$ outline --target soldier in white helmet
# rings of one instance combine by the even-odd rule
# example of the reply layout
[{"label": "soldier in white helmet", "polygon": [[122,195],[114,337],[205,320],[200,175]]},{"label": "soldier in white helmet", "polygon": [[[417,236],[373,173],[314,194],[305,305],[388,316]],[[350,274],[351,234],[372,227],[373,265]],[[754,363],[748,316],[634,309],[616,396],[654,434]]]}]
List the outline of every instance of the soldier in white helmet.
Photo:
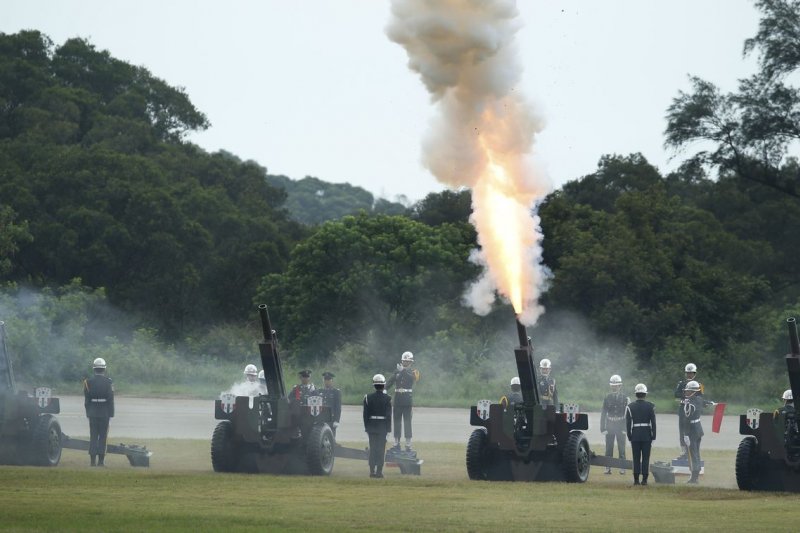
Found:
[{"label": "soldier in white helmet", "polygon": [[104,466],[108,431],[110,418],[114,416],[114,393],[112,380],[106,376],[106,361],[102,358],[96,358],[93,362],[93,376],[84,380],[85,411],[90,425],[90,436],[89,453],[91,466]]},{"label": "soldier in white helmet", "polygon": [[507,397],[509,404],[522,403],[523,401],[523,397],[521,391],[521,385],[519,377],[513,377],[510,382],[510,391]]},{"label": "soldier in white helmet", "polygon": [[392,404],[390,396],[385,391],[386,378],[381,374],[373,375],[372,381],[375,392],[364,396],[363,405],[363,418],[364,426],[369,438],[369,465],[371,478],[383,478],[383,471],[387,434],[391,431],[392,413]]},{"label": "soldier in white helmet", "polygon": [[[609,384],[611,391],[604,399],[601,413],[600,426],[601,434],[605,435],[606,448],[605,455],[609,457],[613,457],[614,444],[616,439],[619,459],[626,459],[625,430],[625,418],[626,408],[630,400],[622,392],[622,378],[616,374],[610,377]],[[607,467],[604,474],[611,474],[611,468]],[[625,474],[625,470],[621,469],[619,474]]]},{"label": "soldier in white helmet", "polygon": [[782,395],[782,399],[784,403],[782,407],[777,410],[775,414],[786,414],[787,412],[794,413],[795,409],[793,402],[793,394],[791,389],[786,389]]},{"label": "soldier in white helmet", "polygon": [[[640,383],[635,386],[636,400],[627,405],[625,417],[626,421],[626,431],[628,439],[631,443],[632,452],[634,485],[647,485],[649,473],[649,459],[653,441],[656,439],[656,418],[653,403],[645,400],[647,393],[646,384]],[[642,479],[640,484],[639,477],[641,473]]]},{"label": "soldier in white helmet", "polygon": [[687,383],[684,392],[684,398],[681,403],[681,416],[685,428],[686,436],[688,440],[688,453],[690,470],[691,476],[688,483],[697,484],[701,467],[700,444],[704,434],[702,426],[701,417],[705,403],[702,397],[701,386],[699,382],[692,380]]},{"label": "soldier in white helmet", "polygon": [[552,364],[550,359],[545,358],[540,361],[539,368],[539,373],[537,386],[539,390],[540,405],[544,406],[553,405],[558,409],[559,404],[555,379],[551,376]]},{"label": "soldier in white helmet", "polygon": [[399,452],[401,435],[405,435],[405,448],[407,452],[412,452],[412,421],[413,399],[413,388],[420,376],[419,370],[412,368],[414,357],[413,352],[407,351],[401,355],[401,361],[396,368],[396,372],[386,381],[386,390],[393,385],[395,386],[393,407],[394,425],[394,450]]},{"label": "soldier in white helmet", "polygon": [[681,454],[680,458],[684,459],[688,459],[688,441],[685,424],[685,418],[681,416],[681,411],[685,395],[684,391],[687,383],[691,381],[697,381],[700,387],[699,396],[702,397],[703,393],[703,385],[695,379],[697,372],[697,366],[693,363],[689,363],[685,365],[685,376],[676,386],[674,392],[674,397],[681,403],[678,410],[679,422],[679,445],[681,450]]},{"label": "soldier in white helmet", "polygon": [[244,377],[245,379],[243,389],[244,395],[251,396],[256,396],[261,394],[261,386],[258,377],[258,368],[253,364],[247,364],[243,372]]}]

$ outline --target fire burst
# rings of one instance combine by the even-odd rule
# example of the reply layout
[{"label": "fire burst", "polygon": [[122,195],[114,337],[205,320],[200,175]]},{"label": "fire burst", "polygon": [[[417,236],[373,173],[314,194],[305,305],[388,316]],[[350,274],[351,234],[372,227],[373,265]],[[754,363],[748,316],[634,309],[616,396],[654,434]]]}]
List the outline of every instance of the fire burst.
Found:
[{"label": "fire burst", "polygon": [[439,111],[423,144],[423,162],[441,182],[452,187],[469,187],[472,191],[473,212],[470,220],[477,229],[480,248],[470,258],[485,267],[484,274],[467,292],[464,300],[479,314],[488,313],[498,292],[509,300],[523,323],[532,325],[543,311],[538,301],[543,279],[541,268],[541,231],[533,210],[537,200],[543,198],[550,189],[549,183],[533,170],[530,157],[535,136],[543,122],[515,89],[521,73],[516,57],[514,36],[520,25],[514,0],[445,0],[437,3],[424,0],[392,0],[392,20],[386,30],[392,40],[404,46],[409,56],[409,67],[420,74]]}]

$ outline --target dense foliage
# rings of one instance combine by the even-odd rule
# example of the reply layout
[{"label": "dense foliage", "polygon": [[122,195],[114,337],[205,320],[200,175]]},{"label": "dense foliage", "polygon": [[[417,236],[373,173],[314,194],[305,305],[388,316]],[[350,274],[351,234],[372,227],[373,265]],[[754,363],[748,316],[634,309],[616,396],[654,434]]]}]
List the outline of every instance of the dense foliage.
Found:
[{"label": "dense foliage", "polygon": [[[418,353],[421,397],[439,400],[498,396],[515,372],[511,352],[516,339],[510,307],[499,304],[487,317],[477,317],[460,303],[464,289],[478,271],[466,258],[476,245],[469,190],[434,193],[409,208],[374,197],[363,189],[307,178],[296,183],[228,153],[209,154],[181,140],[186,131],[208,126],[182,90],[171,88],[143,68],[130,66],[76,38],[57,48],[37,31],[0,36],[0,279],[7,283],[0,312],[16,321],[15,348],[37,374],[40,360],[63,379],[75,379],[87,354],[58,348],[62,333],[93,354],[131,354],[121,368],[154,381],[153,371],[176,372],[192,357],[206,365],[249,363],[258,331],[252,304],[267,301],[289,365],[331,369],[357,389],[375,371],[389,372],[404,349]],[[789,85],[787,75],[797,71],[796,46],[800,32],[800,1],[763,0],[756,3],[764,16],[757,36],[746,42],[745,52],[760,54],[760,71],[726,96],[710,83],[693,77],[693,93],[679,93],[667,112],[666,144],[680,151],[701,140],[709,150],[692,153],[678,171],[664,176],[639,154],[603,156],[596,171],[566,184],[538,206],[544,233],[544,261],[550,273],[543,302],[548,311],[532,331],[539,357],[551,357],[563,396],[590,404],[612,371],[669,395],[686,361],[696,362],[711,394],[718,399],[774,399],[787,385],[781,354],[786,353],[786,316],[800,314],[800,285],[797,262],[800,241],[800,165],[788,154],[800,135],[800,91]],[[119,330],[102,336],[94,320],[111,315]],[[38,288],[48,304],[26,305],[27,286]]]}]

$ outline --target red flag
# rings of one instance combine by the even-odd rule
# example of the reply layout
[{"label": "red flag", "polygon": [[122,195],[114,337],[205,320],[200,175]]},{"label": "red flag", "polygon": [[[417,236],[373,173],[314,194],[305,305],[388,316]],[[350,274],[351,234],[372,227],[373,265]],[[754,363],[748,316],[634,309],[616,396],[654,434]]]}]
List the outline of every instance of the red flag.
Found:
[{"label": "red flag", "polygon": [[724,403],[717,403],[715,407],[712,423],[712,431],[719,434],[726,404]]}]

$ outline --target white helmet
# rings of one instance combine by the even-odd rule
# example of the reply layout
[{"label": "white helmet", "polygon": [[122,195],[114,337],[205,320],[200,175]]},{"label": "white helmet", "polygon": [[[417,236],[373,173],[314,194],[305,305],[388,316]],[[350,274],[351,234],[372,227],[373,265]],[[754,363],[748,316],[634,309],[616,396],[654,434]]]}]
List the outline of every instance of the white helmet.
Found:
[{"label": "white helmet", "polygon": [[401,356],[401,362],[405,362],[407,361],[412,362],[414,361],[414,357],[412,352],[408,351],[405,351]]},{"label": "white helmet", "polygon": [[373,385],[385,385],[386,381],[386,379],[384,375],[380,374],[375,374],[372,379],[373,383]]},{"label": "white helmet", "polygon": [[693,380],[688,382],[685,386],[684,391],[699,392],[700,390],[700,384],[696,381]]},{"label": "white helmet", "polygon": [[635,386],[634,391],[637,394],[647,394],[647,388],[645,384],[641,383],[640,383]]},{"label": "white helmet", "polygon": [[691,363],[690,363],[685,366],[685,372],[688,373],[697,373],[697,368],[695,364]]},{"label": "white helmet", "polygon": [[540,361],[540,365],[539,365],[541,369],[550,369],[552,365],[550,360],[545,358]]},{"label": "white helmet", "polygon": [[248,375],[256,376],[258,375],[258,371],[256,366],[252,364],[248,364],[245,368],[243,374]]},{"label": "white helmet", "polygon": [[512,386],[521,384],[519,377],[515,377],[511,379],[510,384]]},{"label": "white helmet", "polygon": [[622,385],[622,380],[620,376],[615,374],[610,377],[609,381],[609,385],[613,386],[616,385]]},{"label": "white helmet", "polygon": [[106,362],[103,358],[97,357],[93,362],[93,368],[97,368],[104,369],[106,368]]},{"label": "white helmet", "polygon": [[787,389],[783,394],[782,397],[783,400],[789,400],[793,401],[793,394],[791,389]]}]

